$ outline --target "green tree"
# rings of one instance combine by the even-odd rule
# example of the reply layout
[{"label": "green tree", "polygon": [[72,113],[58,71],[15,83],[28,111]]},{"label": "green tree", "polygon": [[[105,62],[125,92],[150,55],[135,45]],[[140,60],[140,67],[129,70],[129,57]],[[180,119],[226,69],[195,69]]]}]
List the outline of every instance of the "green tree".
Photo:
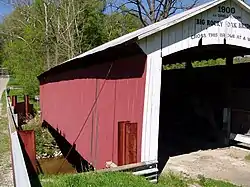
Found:
[{"label": "green tree", "polygon": [[115,12],[109,15],[105,15],[104,23],[103,34],[105,36],[104,40],[105,42],[121,36],[134,31],[142,27],[142,25],[138,19],[131,15],[127,13],[123,13]]},{"label": "green tree", "polygon": [[141,26],[140,21],[127,13],[112,12],[108,14],[103,13],[106,5],[105,1],[95,0],[86,1],[84,0],[63,0],[59,1],[55,0],[37,0],[30,4],[24,3],[16,5],[15,11],[4,19],[0,32],[2,48],[3,62],[4,66],[8,68],[17,81],[24,89],[25,94],[33,96],[39,93],[38,86],[37,75],[46,70],[61,63],[66,60],[115,38],[135,30]]},{"label": "green tree", "polygon": [[26,26],[23,30],[23,34],[22,38],[14,38],[11,40],[6,42],[4,46],[4,63],[3,61],[4,66],[8,68],[11,72],[14,77],[19,84],[24,89],[24,93],[33,96],[37,94],[39,90],[37,77],[43,70],[43,66],[44,60],[43,51],[41,43],[42,34],[40,29],[29,26]]}]

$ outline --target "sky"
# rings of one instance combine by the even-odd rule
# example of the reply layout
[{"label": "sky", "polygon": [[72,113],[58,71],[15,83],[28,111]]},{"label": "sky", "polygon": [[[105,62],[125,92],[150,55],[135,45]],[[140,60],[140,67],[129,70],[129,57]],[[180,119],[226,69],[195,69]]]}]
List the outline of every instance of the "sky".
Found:
[{"label": "sky", "polygon": [[[12,0],[0,0],[0,22],[2,22],[4,17],[5,16],[9,14],[10,14],[13,9],[14,8],[10,5]],[[199,0],[200,3],[211,1],[209,0]],[[250,0],[246,0],[245,3],[246,1],[249,5],[250,4]],[[190,1],[191,0],[186,0],[186,2]]]},{"label": "sky", "polygon": [[[0,0],[0,21],[2,21],[4,16],[8,15],[13,9],[11,5],[10,4],[11,1],[14,1],[12,0]],[[202,3],[202,2],[206,2],[210,0],[198,0]],[[191,0],[185,0],[187,2]],[[250,0],[247,0],[249,1],[250,1]]]},{"label": "sky", "polygon": [[11,0],[0,0],[0,21],[2,21],[4,16],[8,15],[13,9],[9,2],[11,2]]}]

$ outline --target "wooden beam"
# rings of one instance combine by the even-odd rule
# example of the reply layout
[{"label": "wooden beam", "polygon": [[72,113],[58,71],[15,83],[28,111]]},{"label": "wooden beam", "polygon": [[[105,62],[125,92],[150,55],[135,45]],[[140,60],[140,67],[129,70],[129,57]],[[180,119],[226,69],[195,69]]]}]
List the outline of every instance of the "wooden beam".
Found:
[{"label": "wooden beam", "polygon": [[247,143],[245,144],[250,144],[250,136],[242,135],[243,134],[238,134],[230,133],[230,140],[233,140],[238,142]]},{"label": "wooden beam", "polygon": [[120,166],[115,167],[111,168],[101,169],[102,170],[97,170],[97,172],[108,172],[125,171],[131,171],[135,172],[141,170],[141,168],[151,168],[156,167],[157,169],[157,163],[159,162],[155,161],[149,161],[145,162],[142,162],[136,163]]}]

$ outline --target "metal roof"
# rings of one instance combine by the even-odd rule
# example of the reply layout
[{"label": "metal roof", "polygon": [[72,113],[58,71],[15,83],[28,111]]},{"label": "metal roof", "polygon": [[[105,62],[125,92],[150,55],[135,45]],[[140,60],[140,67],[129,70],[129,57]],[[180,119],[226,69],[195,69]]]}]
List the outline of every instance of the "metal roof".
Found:
[{"label": "metal roof", "polygon": [[[190,18],[222,3],[228,1],[226,0],[216,0],[209,2],[185,11],[181,13],[175,15],[158,22],[140,29],[125,35],[106,43],[101,45],[86,52],[66,61],[61,64],[67,63],[76,59],[79,59],[98,52],[106,50],[106,49],[114,47],[132,40],[138,41],[148,36],[168,28],[172,26]],[[233,1],[246,11],[250,13],[250,8],[247,4],[240,0],[231,0]]]}]

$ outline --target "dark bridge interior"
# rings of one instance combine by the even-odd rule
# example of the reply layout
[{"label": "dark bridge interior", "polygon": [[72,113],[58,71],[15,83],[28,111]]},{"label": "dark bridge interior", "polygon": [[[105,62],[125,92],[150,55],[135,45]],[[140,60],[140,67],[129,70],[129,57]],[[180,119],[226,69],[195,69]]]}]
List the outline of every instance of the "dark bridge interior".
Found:
[{"label": "dark bridge interior", "polygon": [[[183,69],[167,70],[162,71],[160,115],[159,140],[159,148],[158,153],[159,169],[161,172],[170,157],[188,153],[195,151],[221,147],[225,146],[224,142],[225,134],[222,130],[223,126],[223,108],[230,107],[237,109],[250,110],[250,92],[249,93],[249,99],[246,92],[242,99],[242,92],[238,91],[250,89],[250,63],[238,64],[207,67],[197,68],[191,67],[190,65]],[[241,55],[249,51],[240,47],[221,45],[219,46],[206,46],[194,48],[165,57],[163,63],[176,62],[190,62],[192,57],[195,60],[223,58],[229,54],[235,56]],[[232,130],[239,133],[245,133],[249,130],[250,126],[243,128],[238,125],[232,125]],[[232,115],[232,121],[237,124],[238,119]],[[215,127],[211,124],[214,123]],[[249,102],[246,102],[247,98]]]}]

